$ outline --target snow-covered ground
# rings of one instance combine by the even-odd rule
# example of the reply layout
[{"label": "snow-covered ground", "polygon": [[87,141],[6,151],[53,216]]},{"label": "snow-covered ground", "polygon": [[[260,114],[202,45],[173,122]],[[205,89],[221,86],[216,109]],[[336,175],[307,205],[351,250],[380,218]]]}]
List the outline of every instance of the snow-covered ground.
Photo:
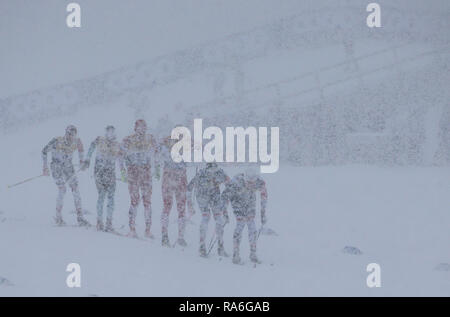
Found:
[{"label": "snow-covered ground", "polygon": [[[0,276],[11,283],[0,283],[0,296],[28,295],[97,296],[117,295],[130,296],[268,296],[356,295],[360,296],[403,295],[450,295],[449,271],[435,270],[436,265],[450,262],[450,213],[449,209],[450,167],[379,167],[357,166],[325,167],[296,167],[281,163],[279,172],[265,175],[269,193],[268,214],[270,227],[278,232],[279,236],[260,235],[258,252],[263,263],[255,268],[247,262],[244,266],[233,265],[230,259],[219,259],[213,251],[210,259],[198,257],[199,213],[195,215],[187,230],[188,247],[169,249],[160,246],[160,218],[162,207],[160,183],[154,179],[152,202],[155,239],[146,241],[117,236],[74,227],[54,227],[53,220],[56,188],[51,178],[43,178],[9,189],[7,185],[41,173],[40,149],[54,135],[62,132],[69,120],[64,118],[1,137],[1,147],[11,149],[3,153],[0,198]],[[104,113],[100,107],[93,110],[98,112],[88,118],[82,111],[69,121],[80,125],[79,131],[86,148],[96,134],[100,134],[107,123],[116,123],[120,138],[131,130],[133,118],[118,106]],[[79,175],[84,208],[90,212],[86,217],[94,224],[95,218],[96,191],[91,169]],[[129,198],[126,184],[118,183],[114,225],[126,233]],[[381,265],[382,288],[367,288],[366,283],[366,265],[373,262]],[[81,288],[67,288],[66,283],[66,265],[73,262],[81,264]],[[70,224],[75,224],[73,200],[69,189],[65,199],[64,218]],[[233,218],[225,232],[227,251],[232,251],[232,233],[235,223]],[[176,212],[172,210],[169,230],[172,243],[176,237]],[[346,246],[358,247],[363,255],[351,255],[341,251]],[[249,251],[246,233],[242,242],[242,257],[246,260]],[[138,214],[138,233],[144,234],[142,205]],[[231,176],[237,172],[236,167],[224,167]],[[208,237],[212,236],[213,222],[210,222]],[[191,178],[194,172],[193,167],[189,172]],[[121,123],[113,120],[121,117]]]}]

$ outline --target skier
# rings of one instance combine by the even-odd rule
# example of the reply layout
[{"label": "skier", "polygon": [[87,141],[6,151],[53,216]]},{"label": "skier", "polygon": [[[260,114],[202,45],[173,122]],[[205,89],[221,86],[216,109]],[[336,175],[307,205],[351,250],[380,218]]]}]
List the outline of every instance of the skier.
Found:
[{"label": "skier", "polygon": [[[144,208],[144,214],[146,227],[145,236],[149,238],[153,238],[151,231],[151,199],[152,189],[151,166],[151,160],[157,152],[157,145],[152,135],[147,132],[147,125],[145,120],[140,119],[135,122],[135,134],[125,137],[120,147],[120,156],[119,156],[122,178],[127,180],[131,202],[129,212],[129,223],[130,231],[129,236],[133,237],[137,237],[135,226],[135,220],[141,192]],[[125,161],[126,169],[125,171],[124,162]]]},{"label": "skier", "polygon": [[[114,199],[116,184],[115,165],[119,155],[119,144],[116,139],[115,130],[114,126],[106,126],[106,132],[104,137],[99,136],[92,142],[88,151],[87,157],[83,164],[83,168],[89,168],[91,157],[97,147],[97,153],[95,161],[94,172],[98,194],[97,209],[97,231],[115,232],[112,225],[112,218],[114,207]],[[107,213],[106,226],[104,226],[103,219],[103,208],[105,197],[107,195]]]},{"label": "skier", "polygon": [[256,206],[256,191],[260,191],[261,199],[261,222],[263,226],[267,222],[266,215],[267,193],[265,182],[257,173],[254,169],[250,169],[243,173],[236,175],[226,187],[222,194],[222,202],[225,215],[228,203],[230,201],[235,215],[237,224],[233,236],[233,263],[238,264],[242,263],[239,254],[240,243],[243,229],[247,224],[248,230],[250,247],[251,251],[250,256],[250,260],[255,263],[260,263],[256,255],[256,246],[258,235],[255,224]]},{"label": "skier", "polygon": [[[47,162],[47,155],[49,151],[52,153],[51,169],[51,173],[58,188],[58,193],[56,203],[56,214],[55,221],[57,225],[64,225],[65,223],[62,217],[63,202],[66,191],[66,184],[69,184],[73,194],[77,217],[78,224],[81,226],[89,226],[89,224],[82,214],[82,206],[81,199],[78,187],[78,181],[75,173],[74,166],[72,161],[73,153],[78,150],[80,165],[83,163],[83,159],[84,153],[82,141],[77,137],[77,130],[75,126],[69,125],[66,129],[64,137],[55,137],[42,149],[43,167],[43,175],[48,176],[50,175]],[[84,170],[83,165],[80,170]]]},{"label": "skier", "polygon": [[222,215],[220,191],[220,185],[229,182],[229,178],[222,169],[217,166],[217,163],[207,163],[205,168],[199,170],[188,186],[188,207],[191,213],[193,213],[192,192],[195,188],[196,199],[202,214],[202,219],[200,227],[200,247],[199,252],[201,256],[205,257],[207,254],[205,243],[206,234],[211,212],[212,211],[216,224],[215,232],[218,243],[218,254],[221,256],[227,256],[224,248],[223,239],[223,233],[224,225],[226,224],[225,219],[229,219],[227,215]]},{"label": "skier", "polygon": [[162,189],[163,201],[164,205],[161,217],[162,229],[162,246],[170,246],[168,235],[168,230],[169,216],[173,201],[173,194],[175,196],[178,214],[178,238],[177,243],[181,246],[187,246],[184,236],[186,221],[185,217],[186,201],[187,180],[186,171],[186,163],[184,162],[176,163],[172,160],[170,152],[173,145],[176,141],[166,136],[161,145],[159,155],[161,164],[163,162]]}]

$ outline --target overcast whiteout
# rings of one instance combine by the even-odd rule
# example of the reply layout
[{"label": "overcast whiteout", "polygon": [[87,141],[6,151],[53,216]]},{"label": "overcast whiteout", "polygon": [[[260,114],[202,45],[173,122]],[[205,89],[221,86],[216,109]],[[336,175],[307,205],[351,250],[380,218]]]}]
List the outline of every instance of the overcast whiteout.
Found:
[{"label": "overcast whiteout", "polygon": [[[234,162],[242,163],[246,162],[246,153],[248,153],[248,162],[253,163],[259,162],[267,164],[259,166],[261,173],[274,173],[278,171],[279,167],[279,127],[270,127],[270,145],[268,142],[268,127],[248,127],[245,129],[242,127],[226,127],[225,136],[226,151],[225,162]],[[224,136],[221,128],[213,126],[206,128],[203,132],[202,119],[194,119],[194,142],[192,147],[191,131],[182,125],[174,128],[171,133],[171,138],[178,140],[171,149],[171,157],[176,162],[192,162],[191,150],[193,147],[193,162],[224,162],[224,156],[223,151],[224,145]],[[237,160],[235,161],[235,146],[237,150]],[[203,146],[203,139],[210,141]],[[248,152],[246,150],[248,136]],[[270,146],[270,154],[268,151]]]}]

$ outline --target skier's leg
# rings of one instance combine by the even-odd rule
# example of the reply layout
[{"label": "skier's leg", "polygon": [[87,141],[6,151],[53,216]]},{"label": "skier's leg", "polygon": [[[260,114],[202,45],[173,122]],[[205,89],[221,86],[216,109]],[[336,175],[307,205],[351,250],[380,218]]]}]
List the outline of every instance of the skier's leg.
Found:
[{"label": "skier's leg", "polygon": [[219,245],[223,244],[223,228],[224,230],[223,223],[223,218],[221,213],[219,210],[215,209],[213,213],[214,218],[215,222],[215,230],[217,237],[217,238]]},{"label": "skier's leg", "polygon": [[135,234],[135,220],[140,197],[139,193],[138,176],[139,171],[137,170],[136,166],[128,166],[128,186],[130,197],[129,221],[130,230],[130,234]]},{"label": "skier's leg", "polygon": [[[183,177],[178,180],[175,190],[175,194],[176,198],[178,215],[178,239],[180,243],[185,244],[184,237],[186,222],[185,212],[186,208],[186,198],[187,182],[186,177]],[[184,175],[185,176],[185,172]]]},{"label": "skier's leg", "polygon": [[242,232],[246,223],[244,217],[240,216],[236,216],[236,227],[234,231],[233,238],[233,262],[235,263],[239,263],[240,261],[239,252],[240,244],[242,236]]},{"label": "skier's leg", "polygon": [[77,214],[78,217],[82,217],[82,206],[80,193],[78,187],[78,180],[75,174],[75,170],[72,164],[69,165],[67,164],[63,166],[63,173],[65,180],[66,183],[68,183],[72,191],[75,207]]},{"label": "skier's leg", "polygon": [[218,245],[217,244],[218,250],[218,255],[228,257],[228,255],[225,250],[224,247],[223,234],[224,236],[224,219],[221,212],[220,211],[216,209],[214,213],[214,217],[216,225],[216,233]]},{"label": "skier's leg", "polygon": [[202,256],[206,256],[206,249],[205,242],[207,229],[210,217],[210,211],[207,202],[203,201],[203,199],[198,199],[201,197],[197,197],[197,201],[202,215],[202,218],[200,226],[200,253]]},{"label": "skier's leg", "polygon": [[112,224],[112,220],[114,208],[114,198],[115,194],[116,182],[114,179],[108,186],[106,190],[107,194],[107,211],[106,230],[108,231],[113,230]]},{"label": "skier's leg", "polygon": [[62,172],[62,166],[53,162],[52,161],[51,166],[52,176],[58,188],[58,191],[56,201],[56,215],[55,220],[57,224],[61,225],[64,223],[62,217],[62,212],[64,197],[66,192],[66,188]]},{"label": "skier's leg", "polygon": [[171,189],[170,186],[169,176],[165,171],[163,174],[162,185],[163,207],[163,211],[161,216],[162,232],[162,244],[167,246],[168,242],[168,228],[170,211],[172,207],[173,198],[173,194]]},{"label": "skier's leg", "polygon": [[206,234],[210,217],[210,212],[208,208],[200,208],[202,213],[202,219],[200,227],[200,244],[205,244]]},{"label": "skier's leg", "polygon": [[78,186],[78,182],[72,182],[70,185],[73,195],[75,207],[77,212],[77,214],[82,215],[82,208],[81,197]]},{"label": "skier's leg", "polygon": [[220,200],[220,196],[214,198],[213,209],[214,217],[216,224],[216,233],[218,237],[218,240],[219,244],[223,244],[223,237],[224,221],[220,204],[219,205]]},{"label": "skier's leg", "polygon": [[222,213],[223,210],[219,193],[218,193],[214,196],[213,197],[212,202],[213,216],[214,214],[215,224],[216,226],[215,231],[217,236],[218,248],[218,254],[221,256],[228,256],[225,251],[224,246],[223,238],[224,230],[224,224],[225,222]]},{"label": "skier's leg", "polygon": [[66,187],[63,182],[61,185],[61,183],[57,185],[58,187],[58,192],[56,202],[56,219],[55,219],[58,224],[62,224],[63,220],[62,219],[62,211],[64,198],[66,191]]},{"label": "skier's leg", "polygon": [[98,193],[97,208],[97,218],[98,220],[102,220],[103,214],[103,210],[104,200],[106,195],[106,191],[103,185],[98,181],[96,181],[96,185]]},{"label": "skier's leg", "polygon": [[254,215],[250,215],[247,219],[248,233],[250,248],[251,254],[250,252],[250,257],[252,261],[257,259],[256,256],[256,250],[257,244],[256,246],[257,240],[256,242],[257,236],[257,231],[255,223],[255,217]]},{"label": "skier's leg", "polygon": [[142,194],[144,209],[144,213],[146,228],[145,233],[146,237],[152,237],[151,230],[150,232],[152,221],[151,205],[152,185],[151,174],[151,170],[150,166],[146,166],[142,168],[141,179],[141,184]]},{"label": "skier's leg", "polygon": [[103,230],[103,210],[104,200],[106,195],[106,191],[104,185],[98,180],[97,179],[96,184],[98,193],[97,208],[97,230]]},{"label": "skier's leg", "polygon": [[78,182],[76,177],[72,177],[69,185],[72,191],[75,206],[77,215],[77,218],[78,224],[82,226],[89,225],[86,219],[84,219],[82,211],[82,207],[81,196],[79,191]]}]

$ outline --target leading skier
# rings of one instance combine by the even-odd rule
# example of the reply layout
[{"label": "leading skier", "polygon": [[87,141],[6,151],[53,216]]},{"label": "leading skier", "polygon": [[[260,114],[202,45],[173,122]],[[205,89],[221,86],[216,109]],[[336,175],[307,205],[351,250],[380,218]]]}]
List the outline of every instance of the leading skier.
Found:
[{"label": "leading skier", "polygon": [[86,169],[82,166],[84,154],[83,145],[81,141],[77,136],[77,130],[75,126],[69,125],[65,131],[65,135],[61,137],[55,137],[42,149],[43,167],[43,175],[47,176],[51,175],[48,168],[47,157],[49,151],[52,155],[52,160],[50,166],[52,176],[58,188],[58,193],[56,203],[56,217],[54,218],[57,225],[64,225],[65,223],[62,217],[63,202],[66,191],[66,183],[70,186],[73,195],[77,216],[77,221],[80,226],[89,226],[88,221],[83,217],[82,210],[82,205],[81,198],[78,186],[78,182],[72,160],[74,151],[78,150],[79,159],[81,168],[80,170]]}]

